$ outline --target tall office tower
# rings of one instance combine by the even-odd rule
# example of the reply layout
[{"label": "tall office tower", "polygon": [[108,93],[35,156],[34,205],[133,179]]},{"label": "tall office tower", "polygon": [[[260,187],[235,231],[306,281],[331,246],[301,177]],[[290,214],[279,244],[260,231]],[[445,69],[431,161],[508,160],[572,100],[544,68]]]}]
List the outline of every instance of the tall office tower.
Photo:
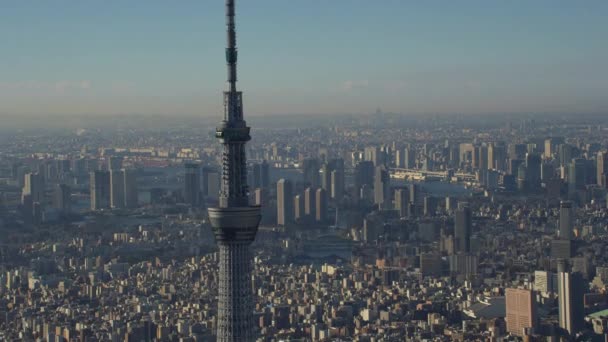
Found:
[{"label": "tall office tower", "polygon": [[254,190],[254,196],[255,200],[254,204],[257,206],[261,206],[266,204],[266,198],[264,189],[258,188]]},{"label": "tall office tower", "polygon": [[138,205],[138,194],[137,175],[137,171],[133,169],[121,169],[124,177],[123,184],[124,182],[124,203],[126,208],[136,208]]},{"label": "tall office tower", "polygon": [[381,208],[386,208],[390,201],[390,180],[388,172],[384,168],[383,166],[377,166],[375,170],[374,185],[374,204],[378,205]]},{"label": "tall office tower", "polygon": [[548,162],[543,162],[541,165],[541,179],[543,183],[546,183],[555,178],[555,170],[554,165]]},{"label": "tall office tower", "polygon": [[91,210],[97,210],[106,209],[110,208],[110,171],[98,170],[90,173],[90,196]]},{"label": "tall office tower", "polygon": [[315,158],[309,158],[303,160],[302,165],[303,178],[305,184],[314,187],[318,187],[320,184],[319,174],[319,170],[321,166],[319,160]]},{"label": "tall office tower", "polygon": [[550,138],[546,139],[545,138],[544,147],[544,158],[547,159],[551,159],[553,155],[554,152],[553,149],[552,139]]},{"label": "tall office tower", "polygon": [[293,197],[294,213],[294,220],[299,221],[304,219],[305,217],[305,205],[304,203],[305,201],[302,195],[299,194]]},{"label": "tall office tower", "polygon": [[202,170],[202,182],[201,187],[202,191],[201,200],[202,202],[205,198],[213,200],[217,200],[220,193],[220,187],[221,183],[220,179],[221,177],[219,172],[215,168],[205,167]]},{"label": "tall office tower", "polygon": [[567,273],[563,267],[558,272],[558,279],[557,283],[558,291],[558,300],[559,326],[571,335],[573,335],[579,331],[584,327],[584,294],[586,290],[586,284],[580,273]]},{"label": "tall office tower", "polygon": [[[261,163],[257,163],[253,165],[253,176],[252,174],[253,181],[252,188],[260,188],[267,189],[269,185],[269,165],[265,160]],[[319,172],[316,169],[315,172]]]},{"label": "tall office tower", "polygon": [[488,146],[488,169],[502,170],[506,170],[505,164],[506,166],[506,146],[501,142],[497,142],[499,143],[494,143]]},{"label": "tall office tower", "polygon": [[66,159],[58,159],[60,160],[56,160],[58,173],[59,173],[59,177],[60,179],[64,178],[67,174],[71,173],[71,165],[70,160]]},{"label": "tall office tower", "polygon": [[574,156],[574,146],[573,146],[569,144],[561,144],[563,145],[559,145],[558,151],[560,152],[558,154],[559,158],[560,166],[566,166],[570,163]]},{"label": "tall office tower", "polygon": [[111,184],[110,188],[111,208],[125,208],[125,195],[124,172],[121,170],[115,170],[113,169],[109,171],[110,173],[110,184]]},{"label": "tall office tower", "polygon": [[267,161],[263,160],[261,164],[261,185],[263,189],[267,189],[270,185],[270,167]]},{"label": "tall office tower", "polygon": [[523,337],[525,329],[534,328],[537,320],[535,302],[532,290],[522,289],[507,288],[505,292],[506,311],[507,331],[514,335]]},{"label": "tall office tower", "polygon": [[217,342],[242,341],[248,342],[256,340],[253,328],[253,306],[251,274],[252,262],[249,247],[255,238],[261,217],[260,207],[250,206],[248,202],[247,169],[245,149],[245,143],[250,140],[250,130],[243,118],[242,93],[236,89],[237,73],[237,53],[234,14],[235,16],[234,0],[226,0],[227,47],[226,54],[228,73],[228,90],[224,92],[224,119],[216,130],[216,136],[223,146],[221,182],[218,208],[209,208],[209,217],[219,249],[219,276],[218,297]]},{"label": "tall office tower", "polygon": [[184,199],[185,203],[189,205],[193,208],[199,207],[201,203],[201,176],[200,167],[198,163],[185,163],[184,190]]},{"label": "tall office tower", "polygon": [[53,160],[48,160],[43,164],[39,166],[43,168],[41,175],[42,174],[46,183],[51,184],[56,181],[57,181],[58,177],[58,172],[56,162],[55,164]]},{"label": "tall office tower", "polygon": [[437,209],[437,198],[432,196],[425,196],[424,199],[424,215],[427,216],[435,216]]},{"label": "tall office tower", "polygon": [[292,222],[293,220],[294,211],[292,197],[293,199],[292,188],[292,183],[288,180],[284,179],[280,179],[277,183],[277,224],[285,226]]},{"label": "tall office tower", "polygon": [[422,159],[421,169],[425,171],[429,171],[433,170],[434,160],[429,156],[424,155]]},{"label": "tall office tower", "polygon": [[572,207],[572,201],[560,201],[559,227],[559,231],[558,231],[560,239],[568,240],[572,240],[572,234],[574,223],[574,215]]},{"label": "tall office tower", "polygon": [[71,161],[71,169],[73,174],[78,177],[86,175],[86,162],[85,158],[79,157],[81,158],[76,158],[72,160]]},{"label": "tall office tower", "polygon": [[108,170],[110,171],[115,170],[119,170],[123,168],[123,158],[121,157],[110,157],[108,160]]},{"label": "tall office tower", "polygon": [[27,173],[24,177],[24,185],[22,191],[22,197],[29,195],[32,202],[36,202],[40,203],[44,202],[45,185],[44,178],[38,173]]},{"label": "tall office tower", "polygon": [[409,169],[415,169],[416,167],[416,154],[413,148],[409,147],[407,147],[403,150],[404,152],[404,168]]},{"label": "tall office tower", "polygon": [[325,190],[321,188],[320,188],[316,190],[316,196],[315,201],[316,207],[315,214],[316,214],[315,218],[317,222],[325,222],[327,219],[327,211],[328,203],[327,194]]},{"label": "tall office tower", "polygon": [[315,214],[316,206],[315,202],[316,198],[316,192],[314,188],[309,187],[305,189],[304,194],[304,215],[313,220],[316,218],[316,212]]},{"label": "tall office tower", "polygon": [[364,148],[364,159],[367,161],[371,161],[376,167],[381,165],[385,162],[384,154],[378,146],[369,146]]},{"label": "tall office tower", "polygon": [[359,192],[363,185],[373,186],[374,180],[374,167],[372,162],[368,161],[361,161],[356,164],[354,173],[355,183],[355,190]]},{"label": "tall office tower", "polygon": [[445,201],[445,205],[446,211],[450,211],[454,209],[456,201],[454,197],[446,196]]},{"label": "tall office tower", "polygon": [[419,193],[419,186],[416,184],[410,184],[408,188],[409,190],[409,201],[410,203],[415,205],[418,203]]},{"label": "tall office tower", "polygon": [[565,141],[563,137],[550,137],[552,138],[545,139],[544,145],[544,158],[547,159],[552,159],[555,153],[558,152],[558,146],[562,145]]},{"label": "tall office tower", "polygon": [[468,203],[464,202],[458,203],[458,208],[455,213],[455,252],[462,252],[466,253],[470,252],[470,241],[472,230],[472,214]]},{"label": "tall office tower", "polygon": [[401,217],[406,217],[407,215],[409,200],[409,194],[407,189],[405,188],[398,188],[400,189],[396,189],[394,197],[394,206],[395,210],[398,210],[400,218]]},{"label": "tall office tower", "polygon": [[474,146],[473,150],[472,159],[472,164],[473,168],[480,169],[487,169],[488,165],[488,147],[484,145],[477,145],[479,146]]},{"label": "tall office tower", "polygon": [[596,160],[597,164],[597,174],[596,176],[598,185],[603,188],[608,188],[607,180],[608,170],[608,154],[607,150],[602,152],[598,152]]},{"label": "tall office tower", "polygon": [[343,169],[336,169],[331,172],[331,198],[335,200],[341,200],[344,193],[344,173]]},{"label": "tall office tower", "polygon": [[53,192],[53,199],[52,203],[54,208],[62,212],[69,212],[71,207],[71,202],[70,198],[71,194],[71,190],[69,186],[65,184],[57,184]]},{"label": "tall office tower", "polygon": [[328,164],[323,164],[319,170],[320,184],[321,187],[329,193],[331,193],[331,170]]},{"label": "tall office tower", "polygon": [[585,176],[586,167],[586,163],[585,159],[581,158],[576,158],[571,161],[568,170],[568,190],[569,194],[574,194],[578,190],[583,189],[585,186],[586,174]]},{"label": "tall office tower", "polygon": [[527,173],[527,169],[525,165],[523,163],[518,166],[516,174],[517,178],[517,187],[519,191],[525,191],[529,190],[527,177],[528,177]]},{"label": "tall office tower", "polygon": [[510,159],[524,159],[526,151],[527,151],[527,146],[524,144],[511,144],[510,146],[509,144],[509,149],[508,153]]},{"label": "tall office tower", "polygon": [[260,188],[261,186],[261,164],[252,164],[252,171],[250,174],[251,180],[251,184],[250,184],[252,188]]},{"label": "tall office tower", "polygon": [[527,153],[525,161],[526,165],[525,178],[526,184],[532,191],[536,191],[541,188],[541,163],[542,161],[540,155],[535,153]]},{"label": "tall office tower", "polygon": [[404,149],[395,149],[395,166],[398,168],[404,168],[405,164],[405,158]]}]

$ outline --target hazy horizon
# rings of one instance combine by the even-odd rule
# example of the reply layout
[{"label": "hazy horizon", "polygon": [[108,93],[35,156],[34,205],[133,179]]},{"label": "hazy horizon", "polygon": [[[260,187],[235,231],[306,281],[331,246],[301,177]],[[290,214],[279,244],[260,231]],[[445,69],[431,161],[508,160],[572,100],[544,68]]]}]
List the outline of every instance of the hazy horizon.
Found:
[{"label": "hazy horizon", "polygon": [[[244,90],[245,116],[284,115],[362,114],[373,113],[378,106],[385,112],[420,115],[456,113],[480,114],[529,113],[604,113],[608,111],[608,48],[604,41],[608,33],[605,17],[608,12],[608,3],[601,1],[572,2],[560,1],[518,1],[500,2],[466,1],[457,3],[386,1],[380,5],[369,1],[292,1],[266,0],[261,2],[240,1],[237,12],[239,44],[239,89]],[[0,118],[15,115],[105,115],[136,114],[221,117],[221,93],[225,81],[223,1],[184,1],[177,4],[159,1],[106,1],[102,3],[72,3],[62,6],[52,3],[15,2],[2,4],[0,8],[0,38],[3,42],[3,61],[0,65]]]}]

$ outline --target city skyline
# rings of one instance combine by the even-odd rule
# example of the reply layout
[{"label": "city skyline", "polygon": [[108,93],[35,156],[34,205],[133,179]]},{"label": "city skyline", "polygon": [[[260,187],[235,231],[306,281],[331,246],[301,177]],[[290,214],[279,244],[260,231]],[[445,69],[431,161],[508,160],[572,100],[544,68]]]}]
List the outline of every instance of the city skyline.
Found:
[{"label": "city skyline", "polygon": [[[577,3],[540,1],[532,3],[517,1],[496,4],[470,1],[457,4],[387,1],[380,6],[366,1],[317,3],[266,1],[261,4],[244,3],[241,54],[245,61],[241,67],[244,88],[248,89],[247,112],[254,116],[273,114],[371,113],[379,106],[383,111],[407,114],[434,113],[603,113],[608,107],[603,95],[608,89],[608,48],[601,42],[608,30],[603,22],[608,5],[600,1]],[[70,6],[18,3],[4,4],[0,16],[0,38],[4,43],[4,61],[0,67],[0,116],[60,114],[91,115],[135,114],[215,116],[222,111],[217,84],[223,82],[222,70],[216,66],[222,59],[221,2],[183,2],[176,6],[160,2],[137,2],[128,4],[110,1],[103,4],[74,4]]]}]

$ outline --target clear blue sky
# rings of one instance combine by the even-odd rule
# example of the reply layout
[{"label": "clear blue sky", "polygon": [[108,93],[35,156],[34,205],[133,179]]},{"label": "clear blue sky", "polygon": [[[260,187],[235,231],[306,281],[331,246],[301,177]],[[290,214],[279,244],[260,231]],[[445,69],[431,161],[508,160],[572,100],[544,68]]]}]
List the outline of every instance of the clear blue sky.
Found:
[{"label": "clear blue sky", "polygon": [[[567,1],[551,0],[408,1],[404,0],[237,0],[237,21],[239,56],[239,86],[245,93],[245,115],[325,113],[370,113],[380,106],[384,111],[407,113],[602,112],[608,109],[608,0]],[[184,0],[28,1],[0,0],[0,114],[104,114],[131,113],[219,115],[225,78],[224,55],[224,0]]]}]

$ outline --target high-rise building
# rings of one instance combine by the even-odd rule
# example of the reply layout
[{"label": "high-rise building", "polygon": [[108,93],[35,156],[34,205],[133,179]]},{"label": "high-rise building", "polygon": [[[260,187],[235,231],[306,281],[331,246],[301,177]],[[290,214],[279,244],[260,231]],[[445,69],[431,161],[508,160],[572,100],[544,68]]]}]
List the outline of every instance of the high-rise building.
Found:
[{"label": "high-rise building", "polygon": [[506,312],[507,331],[512,334],[523,338],[525,329],[534,328],[537,320],[536,313],[536,309],[533,291],[525,289],[521,289],[507,288],[505,292]]},{"label": "high-rise building", "polygon": [[[261,163],[257,163],[253,165],[252,170],[253,168],[252,177],[252,188],[260,188],[267,189],[269,186],[269,165],[265,160]],[[319,172],[316,169],[315,172]]]},{"label": "high-rise building", "polygon": [[455,212],[455,235],[454,233],[455,241],[455,252],[461,252],[466,253],[470,252],[470,242],[472,230],[472,217],[471,210],[467,202],[463,202],[458,203],[458,208]]},{"label": "high-rise building", "polygon": [[125,187],[124,180],[125,182],[124,172],[120,169],[113,169],[109,171],[110,173],[110,188],[111,208],[125,208]]},{"label": "high-rise building", "polygon": [[44,202],[45,186],[44,178],[38,173],[27,173],[24,177],[24,185],[22,191],[22,197],[28,195],[32,202],[35,203],[35,202],[42,203]]},{"label": "high-rise building", "polygon": [[361,161],[356,164],[354,173],[355,183],[355,189],[358,193],[363,185],[373,186],[374,182],[374,167],[372,161]]},{"label": "high-rise building", "polygon": [[409,202],[412,204],[417,205],[420,195],[419,197],[420,190],[419,186],[416,184],[411,184],[408,186],[409,192]]},{"label": "high-rise building", "polygon": [[315,202],[316,200],[316,192],[314,188],[309,187],[305,189],[304,194],[304,214],[309,218],[314,220],[316,217],[316,212],[315,214],[316,206]]},{"label": "high-rise building", "polygon": [[395,164],[397,168],[414,169],[415,167],[415,155],[413,150],[409,147],[406,147],[402,149],[398,149],[397,148],[395,158],[396,156]]},{"label": "high-rise building", "polygon": [[525,174],[526,186],[532,191],[538,191],[541,187],[541,164],[542,160],[539,154],[535,153],[527,153],[525,161]]},{"label": "high-rise building", "polygon": [[294,210],[293,205],[292,183],[288,180],[284,179],[280,179],[277,183],[277,224],[283,226],[287,225],[293,221]]},{"label": "high-rise building", "polygon": [[409,194],[407,189],[405,188],[399,188],[395,190],[394,203],[394,208],[399,212],[399,216],[401,217],[405,217],[407,216],[409,200]]},{"label": "high-rise building", "polygon": [[565,166],[569,165],[569,164],[573,158],[574,154],[574,146],[567,144],[561,144],[563,145],[559,145],[558,152],[559,150],[559,156],[560,166]]},{"label": "high-rise building", "polygon": [[91,210],[110,209],[110,197],[111,193],[110,184],[110,172],[103,170],[98,170],[90,173],[90,198]]},{"label": "high-rise building", "polygon": [[568,240],[572,239],[574,224],[574,213],[572,207],[572,201],[560,201],[559,228],[558,233],[560,239]]},{"label": "high-rise building", "polygon": [[597,153],[596,164],[597,162],[597,174],[596,176],[598,185],[603,188],[608,188],[607,180],[608,170],[608,151],[602,151]]},{"label": "high-rise building", "polygon": [[316,207],[315,214],[316,212],[316,221],[319,222],[325,222],[327,219],[327,209],[328,203],[327,194],[325,190],[321,188],[320,188],[316,190],[316,197],[315,201]]},{"label": "high-rise building", "polygon": [[437,209],[437,198],[432,196],[425,196],[424,199],[424,215],[427,216],[435,216]]},{"label": "high-rise building", "polygon": [[558,300],[559,326],[571,335],[581,330],[584,325],[584,304],[585,282],[580,274],[567,272],[563,268],[558,271]]},{"label": "high-rise building", "polygon": [[121,169],[124,176],[124,203],[126,208],[136,208],[138,205],[138,195],[137,174],[136,170],[132,169]]},{"label": "high-rise building", "polygon": [[185,168],[184,199],[185,203],[194,208],[199,207],[201,203],[201,180],[200,165],[197,163],[186,163]]},{"label": "high-rise building", "polygon": [[381,150],[379,146],[369,146],[364,148],[364,160],[369,161],[371,161],[374,165],[376,167],[384,164],[385,158],[384,159],[384,154]]},{"label": "high-rise building", "polygon": [[306,215],[305,214],[305,206],[304,202],[305,202],[303,197],[301,194],[297,194],[297,195],[293,197],[294,216],[294,220],[299,221],[304,219]]},{"label": "high-rise building", "polygon": [[53,199],[52,203],[54,208],[60,211],[65,213],[70,211],[71,207],[71,190],[69,186],[65,184],[57,184],[53,192]]},{"label": "high-rise building", "polygon": [[309,158],[302,161],[302,168],[304,183],[307,185],[314,187],[318,187],[320,184],[319,170],[321,166],[319,160],[315,158]]},{"label": "high-rise building", "polygon": [[253,328],[254,315],[251,274],[252,262],[249,247],[255,238],[261,218],[260,207],[249,205],[249,193],[247,183],[247,169],[245,143],[250,140],[250,130],[243,117],[242,93],[237,90],[237,57],[235,24],[234,17],[235,13],[234,0],[226,0],[227,47],[226,54],[228,73],[228,90],[224,92],[224,118],[216,131],[216,136],[222,145],[222,173],[218,207],[209,209],[209,217],[219,249],[217,337],[217,342],[227,342],[240,341],[249,342],[255,340]]},{"label": "high-rise building", "polygon": [[331,194],[331,174],[332,170],[330,168],[328,164],[323,164],[319,170],[320,186],[330,194]]},{"label": "high-rise building", "polygon": [[[201,188],[202,190],[201,201],[204,199],[208,199],[213,201],[217,200],[220,193],[220,172],[214,168],[208,167],[202,167],[202,181]],[[262,171],[264,170],[262,167]],[[263,171],[262,174],[263,177]]]},{"label": "high-rise building", "polygon": [[568,191],[571,195],[575,193],[579,190],[583,189],[586,183],[586,163],[585,159],[581,158],[576,158],[571,161],[568,170]]},{"label": "high-rise building", "polygon": [[331,172],[331,198],[335,200],[340,200],[342,197],[344,193],[344,171],[341,169],[336,169]]},{"label": "high-rise building", "polygon": [[493,143],[488,146],[488,169],[501,170],[505,170],[506,152],[506,148],[504,143]]},{"label": "high-rise building", "polygon": [[404,168],[405,164],[405,159],[404,150],[402,149],[396,149],[395,152],[395,166],[398,168]]},{"label": "high-rise building", "polygon": [[390,201],[390,179],[388,173],[383,166],[377,166],[375,170],[374,185],[374,203],[381,208],[386,208]]}]

